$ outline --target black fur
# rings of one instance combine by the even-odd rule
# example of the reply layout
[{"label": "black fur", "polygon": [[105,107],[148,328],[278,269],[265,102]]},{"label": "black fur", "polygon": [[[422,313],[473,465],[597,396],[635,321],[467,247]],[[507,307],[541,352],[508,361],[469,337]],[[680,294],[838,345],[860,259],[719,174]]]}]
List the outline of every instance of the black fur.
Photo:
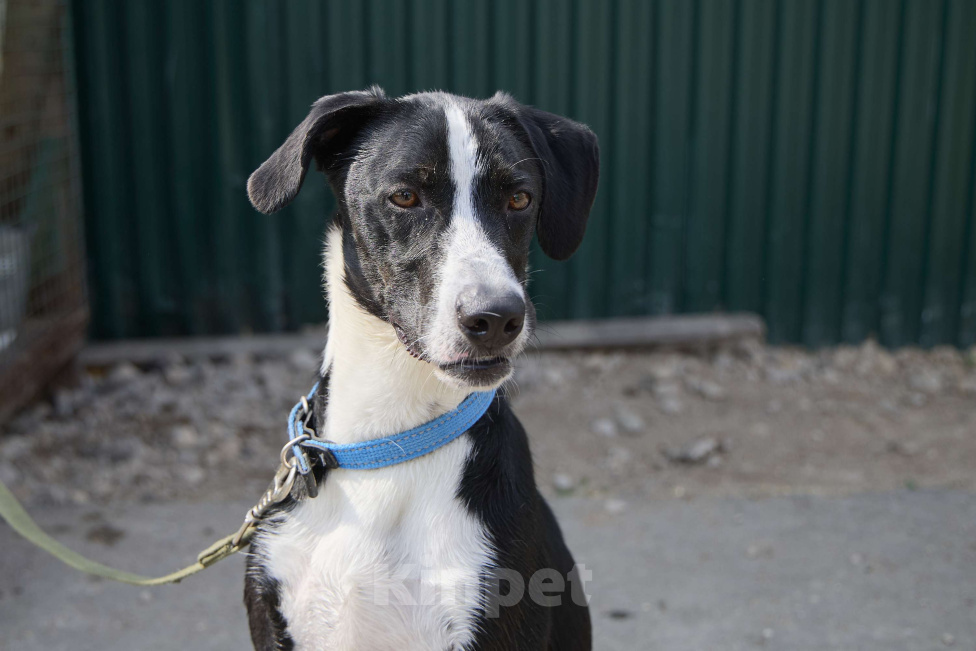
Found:
[{"label": "black fur", "polygon": [[277,581],[268,576],[262,564],[258,561],[259,557],[257,547],[259,543],[254,541],[251,547],[246,566],[244,596],[244,602],[248,612],[250,632],[255,651],[293,651],[294,644],[286,629],[286,623],[280,612],[280,590]]},{"label": "black fur", "polygon": [[564,542],[561,532],[548,505],[539,493],[535,483],[530,449],[524,429],[503,397],[498,397],[485,415],[468,433],[473,442],[473,450],[464,472],[457,496],[481,519],[498,554],[497,566],[517,571],[521,575],[527,591],[531,575],[543,568],[554,568],[567,580],[558,607],[544,607],[526,596],[513,606],[500,606],[497,617],[481,616],[475,648],[484,651],[508,651],[514,649],[555,649],[561,651],[584,651],[591,648],[591,631],[588,609],[581,599],[582,586],[574,577],[574,561]]},{"label": "black fur", "polygon": [[523,130],[544,171],[542,208],[538,218],[537,233],[540,246],[549,257],[558,260],[566,260],[577,250],[583,238],[591,207],[595,199],[599,177],[599,147],[596,135],[586,127],[566,118],[531,107],[520,106],[509,96],[499,93],[493,99],[503,104],[514,116],[517,123]]}]

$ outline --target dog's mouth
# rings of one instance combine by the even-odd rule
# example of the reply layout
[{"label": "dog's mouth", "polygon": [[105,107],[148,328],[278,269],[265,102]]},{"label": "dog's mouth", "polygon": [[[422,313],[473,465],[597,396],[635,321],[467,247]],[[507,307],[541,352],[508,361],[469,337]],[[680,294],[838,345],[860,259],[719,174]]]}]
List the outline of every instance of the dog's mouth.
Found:
[{"label": "dog's mouth", "polygon": [[467,358],[439,365],[439,369],[449,372],[453,370],[469,371],[473,371],[477,372],[490,370],[505,365],[510,364],[509,358],[498,356],[486,358]]},{"label": "dog's mouth", "polygon": [[409,337],[404,328],[395,322],[391,322],[399,340],[409,354],[416,359],[434,364],[439,371],[453,380],[472,386],[489,386],[497,384],[505,379],[510,374],[512,367],[511,357],[499,356],[477,357],[466,355],[449,362],[440,363],[429,358]]},{"label": "dog's mouth", "polygon": [[495,356],[491,357],[475,358],[470,357],[448,363],[438,365],[439,370],[453,379],[472,386],[486,387],[497,384],[507,378],[512,369],[511,359],[503,356]]},{"label": "dog's mouth", "polygon": [[396,333],[398,338],[410,355],[416,359],[420,360],[424,359],[423,352],[418,349],[414,343],[410,342],[403,328],[398,324],[392,321],[392,325]]}]

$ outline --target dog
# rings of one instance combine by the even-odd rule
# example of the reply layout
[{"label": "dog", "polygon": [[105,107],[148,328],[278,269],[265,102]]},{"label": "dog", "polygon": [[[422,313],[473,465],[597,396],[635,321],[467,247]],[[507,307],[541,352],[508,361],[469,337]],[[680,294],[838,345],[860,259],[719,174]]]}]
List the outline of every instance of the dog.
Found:
[{"label": "dog", "polygon": [[[569,258],[581,243],[598,184],[599,150],[596,135],[582,124],[521,104],[503,92],[481,101],[435,91],[391,99],[375,88],[325,96],[248,181],[249,200],[261,213],[274,213],[294,200],[313,161],[325,176],[337,200],[337,210],[326,230],[324,263],[330,326],[321,369],[328,398],[316,399],[316,436],[339,443],[361,442],[408,430],[454,409],[472,392],[500,387],[512,374],[512,363],[531,340],[536,313],[526,291],[531,241],[534,233],[544,254],[559,261]],[[253,645],[258,650],[590,650],[591,630],[583,570],[575,564],[551,510],[536,487],[527,436],[501,391],[478,422],[457,440],[410,462],[373,470],[338,469],[323,474],[316,498],[293,494],[260,527],[253,540],[246,570],[245,597]]]}]

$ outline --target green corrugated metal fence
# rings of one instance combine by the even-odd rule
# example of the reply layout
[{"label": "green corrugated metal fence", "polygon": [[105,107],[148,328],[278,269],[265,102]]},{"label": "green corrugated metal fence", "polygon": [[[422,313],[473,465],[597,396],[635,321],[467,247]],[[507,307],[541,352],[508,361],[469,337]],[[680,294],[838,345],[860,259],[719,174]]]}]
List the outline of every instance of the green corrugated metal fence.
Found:
[{"label": "green corrugated metal fence", "polygon": [[99,337],[279,330],[325,319],[318,269],[323,227],[332,202],[322,182],[308,183],[294,206],[271,218],[250,209],[244,192],[247,175],[279,144],[319,95],[379,83],[392,95],[434,87],[480,97],[505,88],[519,99],[591,124],[603,143],[603,177],[584,247],[571,262],[556,264],[536,254],[534,289],[543,317],[561,318],[749,309],[766,315],[772,340],[818,344],[877,336],[886,344],[976,344],[976,2],[969,0],[524,0],[166,1],[78,0],[75,5],[94,330]]}]

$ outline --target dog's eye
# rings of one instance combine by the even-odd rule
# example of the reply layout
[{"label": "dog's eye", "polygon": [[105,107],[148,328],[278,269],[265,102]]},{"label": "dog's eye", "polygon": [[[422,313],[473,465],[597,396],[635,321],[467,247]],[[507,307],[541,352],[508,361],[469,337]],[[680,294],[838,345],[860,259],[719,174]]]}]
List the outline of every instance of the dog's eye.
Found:
[{"label": "dog's eye", "polygon": [[508,206],[510,210],[521,211],[526,209],[529,205],[531,201],[530,195],[524,191],[518,191],[510,196]]},{"label": "dog's eye", "polygon": [[393,193],[390,197],[390,201],[401,208],[409,208],[417,206],[419,203],[419,196],[411,190],[401,189]]}]

